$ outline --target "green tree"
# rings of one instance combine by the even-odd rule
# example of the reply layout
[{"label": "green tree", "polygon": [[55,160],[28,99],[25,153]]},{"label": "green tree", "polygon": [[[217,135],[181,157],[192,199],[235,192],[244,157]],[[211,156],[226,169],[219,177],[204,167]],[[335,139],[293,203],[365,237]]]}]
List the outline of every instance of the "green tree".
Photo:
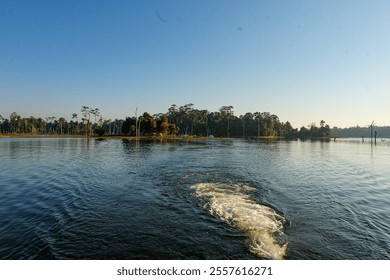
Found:
[{"label": "green tree", "polygon": [[125,135],[132,135],[132,133],[135,133],[136,119],[134,118],[126,117],[126,118],[122,125],[122,133]]},{"label": "green tree", "polygon": [[170,126],[169,120],[168,116],[167,116],[163,114],[159,114],[155,116],[156,122],[156,127],[157,133],[158,133],[164,136],[169,134]]},{"label": "green tree", "polygon": [[319,134],[318,136],[322,138],[327,138],[331,137],[331,132],[330,128],[328,124],[326,124],[324,120],[321,120],[320,123],[320,128],[318,130],[318,134]]},{"label": "green tree", "polygon": [[241,116],[240,117],[242,124],[242,137],[245,138],[246,136],[250,136],[250,130],[252,123],[254,117],[252,113],[246,113],[245,115]]},{"label": "green tree", "polygon": [[172,104],[170,108],[169,107],[168,112],[169,122],[172,123],[176,123],[177,125],[178,121],[178,113],[177,106],[176,104]]},{"label": "green tree", "polygon": [[82,120],[83,120],[84,127],[84,131],[86,136],[91,135],[91,124],[90,120],[91,114],[91,109],[87,106],[82,106],[81,111],[81,112],[83,116]]},{"label": "green tree", "polygon": [[228,106],[222,106],[219,110],[222,116],[226,121],[227,124],[226,129],[226,137],[229,138],[230,138],[230,120],[232,117],[234,113],[233,108],[234,110],[234,107],[230,105]]},{"label": "green tree", "polygon": [[77,113],[73,113],[72,116],[72,120],[75,119],[76,119],[76,122],[72,122],[72,127],[71,125],[73,133],[74,134],[79,134],[79,126],[78,117]]},{"label": "green tree", "polygon": [[63,129],[66,123],[66,122],[65,118],[61,117],[60,117],[58,121],[58,122],[60,126],[60,134],[63,135]]},{"label": "green tree", "polygon": [[181,130],[181,134],[188,135],[192,126],[192,121],[193,115],[192,116],[193,109],[193,105],[195,104],[189,103],[183,106],[179,107],[178,115],[179,117],[179,127],[184,130]]},{"label": "green tree", "polygon": [[46,121],[47,125],[49,128],[48,133],[50,134],[54,134],[54,120],[57,118],[54,116],[50,116],[52,117],[46,117]]},{"label": "green tree", "polygon": [[255,112],[254,114],[254,118],[256,122],[257,126],[257,137],[261,136],[260,135],[260,130],[263,119],[262,114],[259,112]]},{"label": "green tree", "polygon": [[15,112],[13,112],[12,114],[11,112],[10,119],[11,133],[19,133],[18,128],[20,126],[19,124],[20,116]]},{"label": "green tree", "polygon": [[156,131],[157,124],[155,119],[149,113],[145,112],[144,113],[141,118],[142,122],[140,127],[141,133],[141,135],[152,135],[157,132]]}]

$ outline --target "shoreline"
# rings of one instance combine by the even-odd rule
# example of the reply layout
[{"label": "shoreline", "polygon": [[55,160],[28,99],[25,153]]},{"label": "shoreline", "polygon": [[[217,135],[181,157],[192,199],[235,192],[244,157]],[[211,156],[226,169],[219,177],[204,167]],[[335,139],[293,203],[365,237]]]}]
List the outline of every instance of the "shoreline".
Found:
[{"label": "shoreline", "polygon": [[81,135],[41,135],[19,134],[0,134],[0,138],[14,138],[27,139],[42,138],[42,139],[46,138],[48,139],[55,138],[62,139],[60,138],[79,139],[118,139],[141,140],[234,140],[234,138],[216,138],[218,137],[213,138],[201,136],[144,136],[136,137],[138,136],[118,135],[89,136]]},{"label": "shoreline", "polygon": [[[267,136],[263,136],[257,137],[257,136],[241,138],[212,137],[200,136],[148,136],[144,136],[136,137],[138,136],[118,135],[105,135],[101,136],[93,135],[95,136],[75,135],[48,135],[26,134],[0,134],[0,138],[31,139],[78,139],[116,139],[139,140],[161,140],[159,141],[168,140],[188,140],[192,141],[201,140],[226,140],[226,141],[247,139],[248,140],[284,140],[287,139],[283,137]],[[292,140],[291,138],[286,140]]]}]

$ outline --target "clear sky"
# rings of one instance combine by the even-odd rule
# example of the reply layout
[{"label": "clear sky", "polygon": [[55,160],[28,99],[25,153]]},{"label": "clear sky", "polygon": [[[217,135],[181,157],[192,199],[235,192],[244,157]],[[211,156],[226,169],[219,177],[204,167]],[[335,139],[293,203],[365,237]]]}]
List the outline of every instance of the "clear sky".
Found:
[{"label": "clear sky", "polygon": [[259,111],[277,114],[282,122],[289,121],[295,128],[324,120],[331,126],[345,127],[370,124],[373,119],[379,125],[390,125],[390,1],[308,0],[293,1],[261,0],[250,1],[185,0],[178,1],[126,0],[91,1],[75,0],[0,0],[0,114],[8,118],[13,111],[24,117],[32,115],[38,117],[57,116],[70,120],[72,113],[79,113],[82,105],[99,108],[105,119],[123,118],[134,115],[136,106],[139,112],[166,113],[171,104],[182,105],[193,102],[195,108],[215,111],[224,105],[232,105],[236,115]]}]

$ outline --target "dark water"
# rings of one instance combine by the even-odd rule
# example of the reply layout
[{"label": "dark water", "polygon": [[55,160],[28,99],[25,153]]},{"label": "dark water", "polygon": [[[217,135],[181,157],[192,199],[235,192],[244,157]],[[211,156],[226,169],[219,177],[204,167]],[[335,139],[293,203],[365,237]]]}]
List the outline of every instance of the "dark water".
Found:
[{"label": "dark water", "polygon": [[352,141],[322,142],[267,142],[245,141],[145,142],[121,140],[57,139],[0,139],[0,259],[262,259],[390,259],[390,145],[386,142],[373,146]]}]

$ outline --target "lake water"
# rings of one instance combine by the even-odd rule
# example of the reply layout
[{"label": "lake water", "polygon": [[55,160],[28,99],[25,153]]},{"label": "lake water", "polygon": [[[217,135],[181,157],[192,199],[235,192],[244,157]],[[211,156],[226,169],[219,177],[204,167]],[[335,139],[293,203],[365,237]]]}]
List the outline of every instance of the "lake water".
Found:
[{"label": "lake water", "polygon": [[274,142],[248,141],[182,141],[160,142],[127,140],[69,139],[3,139],[0,144],[0,259],[279,259],[390,259],[390,141],[380,142],[375,146],[357,141],[315,142],[306,141]]}]

